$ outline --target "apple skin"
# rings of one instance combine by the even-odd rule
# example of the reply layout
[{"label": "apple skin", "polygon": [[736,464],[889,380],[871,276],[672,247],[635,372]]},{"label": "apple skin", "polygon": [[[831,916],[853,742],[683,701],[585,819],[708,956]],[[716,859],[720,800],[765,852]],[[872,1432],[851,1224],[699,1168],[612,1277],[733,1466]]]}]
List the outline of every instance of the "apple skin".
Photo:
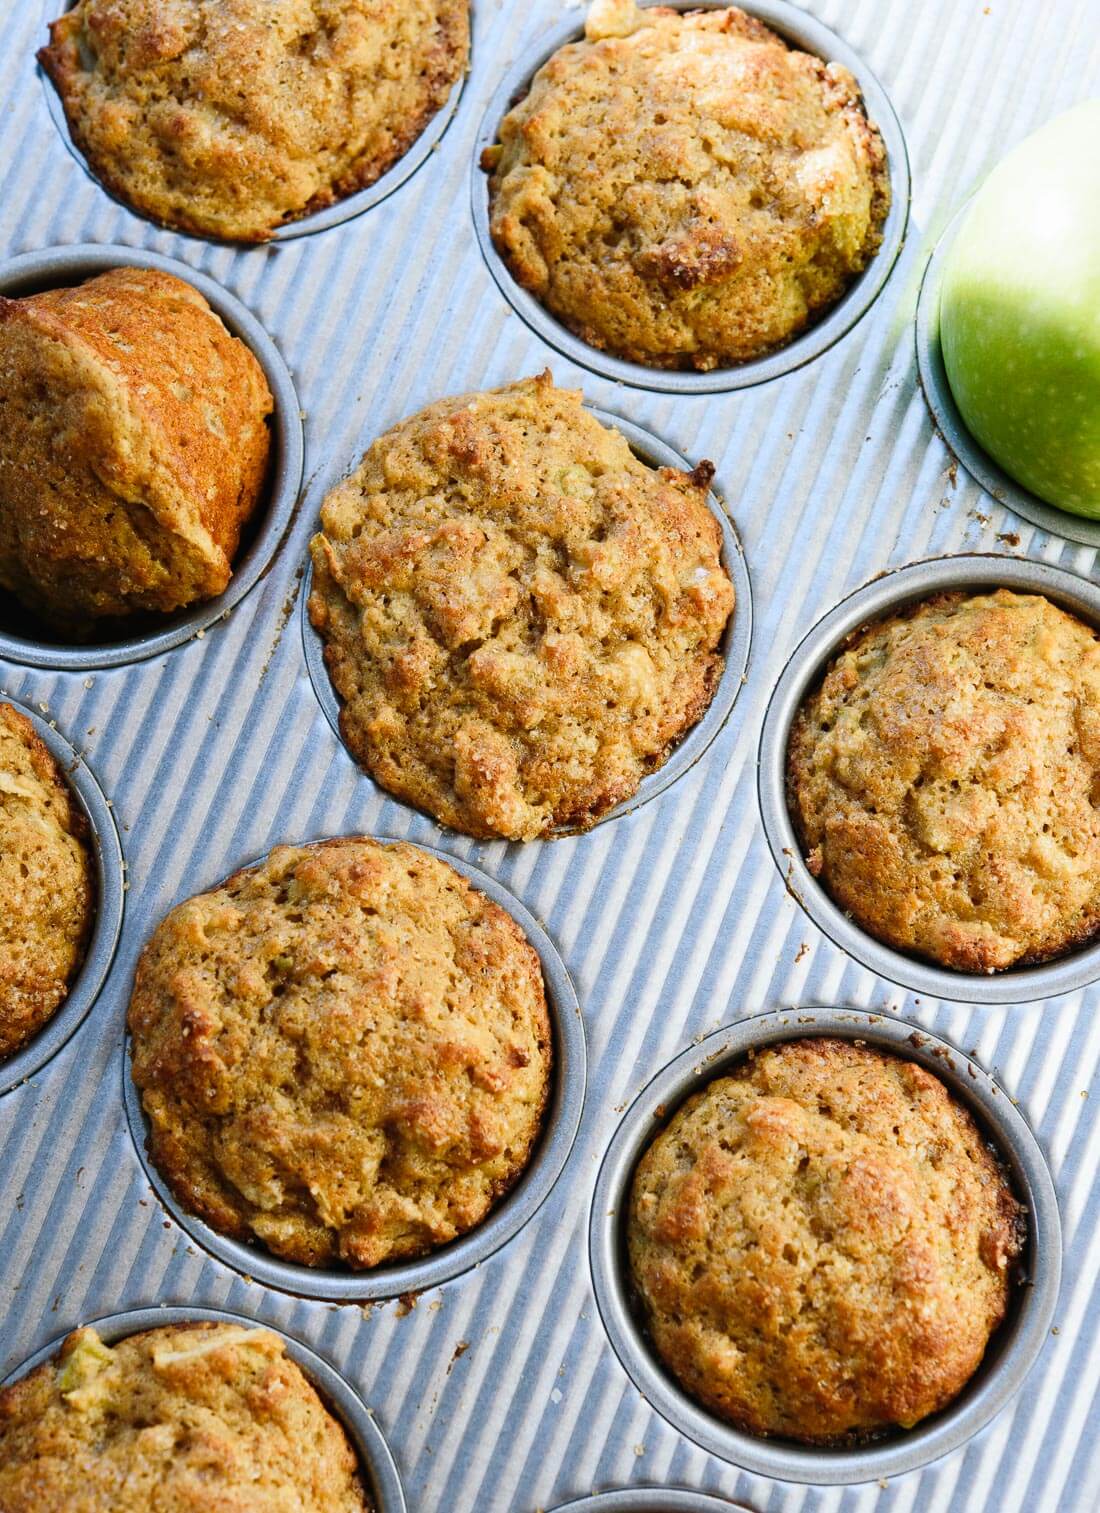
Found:
[{"label": "apple skin", "polygon": [[1100,518],[1100,100],[1091,100],[1055,119],[1023,142],[996,167],[973,198],[945,263],[940,312],[941,345],[948,381],[965,425],[987,453],[1016,481],[1048,503],[1075,514]]}]

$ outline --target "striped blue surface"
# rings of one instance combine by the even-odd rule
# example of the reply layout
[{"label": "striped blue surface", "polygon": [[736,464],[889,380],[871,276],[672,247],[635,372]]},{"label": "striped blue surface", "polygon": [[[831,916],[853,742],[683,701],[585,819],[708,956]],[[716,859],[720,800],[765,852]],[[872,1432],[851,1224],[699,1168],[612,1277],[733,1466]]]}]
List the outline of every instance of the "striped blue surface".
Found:
[{"label": "striped blue surface", "polygon": [[[349,224],[304,240],[239,252],[158,231],[115,204],[82,173],[52,126],[33,60],[48,9],[37,0],[0,2],[0,256],[55,244],[108,240],[163,250],[224,282],[263,320],[292,368],[306,414],[308,484],[301,515],[273,571],[227,621],[190,646],[132,669],[87,675],[37,673],[0,663],[0,689],[46,710],[89,761],[117,812],[129,866],[128,914],[112,978],[84,1027],[46,1070],[0,1103],[0,1375],[49,1337],[91,1315],[157,1302],[223,1304],[297,1333],[344,1370],[376,1410],[400,1464],[413,1513],[531,1513],[597,1487],[664,1482],[729,1494],[761,1510],[1091,1510],[1100,1505],[1100,1416],[1096,1413],[1100,1118],[1091,1087],[1100,1055],[1100,989],[1024,1007],[985,1010],[911,999],[854,964],[815,931],[784,891],[765,847],[756,807],[754,761],[761,714],[781,665],[810,622],[883,567],[961,549],[1018,551],[1093,574],[1096,554],[1022,525],[952,468],[916,387],[911,324],[920,270],[936,236],[970,185],[1029,130],[1100,86],[1100,28],[1096,0],[811,0],[807,7],[864,53],[892,96],[908,137],[915,184],[910,238],[886,292],[857,331],[812,367],[755,392],[688,400],[626,390],[572,368],[530,334],[499,295],[476,249],[468,208],[469,149],[495,79],[562,11],[552,0],[477,0],[474,68],[455,121],[428,164],[389,200]],[[1021,1103],[1052,1163],[1066,1231],[1065,1275],[1057,1329],[1020,1399],[964,1451],[886,1486],[823,1490],[762,1481],[707,1457],[654,1416],[612,1357],[593,1307],[585,1258],[588,1192],[619,1109],[691,1037],[746,1013],[813,1000],[901,1012],[971,1049]],[[152,1197],[126,1131],[120,1097],[122,1027],[133,963],[151,924],[179,897],[207,885],[273,843],[362,829],[439,844],[491,871],[545,921],[578,985],[590,1045],[590,1096],[576,1150],[561,1184],[533,1224],[478,1272],[421,1297],[412,1313],[310,1304],[267,1292],[198,1253]],[[296,577],[322,495],[382,428],[442,394],[503,382],[547,366],[598,404],[627,413],[693,458],[708,456],[746,542],[758,631],[750,676],[732,720],[701,764],[660,800],[588,837],[520,847],[468,843],[381,797],[344,754],[315,702],[302,657]]]}]

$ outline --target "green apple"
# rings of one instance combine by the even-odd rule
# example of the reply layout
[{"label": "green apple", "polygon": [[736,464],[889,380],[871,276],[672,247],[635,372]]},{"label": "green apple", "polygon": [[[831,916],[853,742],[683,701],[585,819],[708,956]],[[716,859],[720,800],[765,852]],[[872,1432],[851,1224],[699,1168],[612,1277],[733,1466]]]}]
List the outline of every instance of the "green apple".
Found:
[{"label": "green apple", "polygon": [[1100,99],[1072,108],[1028,138],[994,169],[972,200],[945,263],[940,309],[942,350],[951,391],[967,428],[991,457],[1020,484],[1049,503],[1077,514],[1100,518]]}]

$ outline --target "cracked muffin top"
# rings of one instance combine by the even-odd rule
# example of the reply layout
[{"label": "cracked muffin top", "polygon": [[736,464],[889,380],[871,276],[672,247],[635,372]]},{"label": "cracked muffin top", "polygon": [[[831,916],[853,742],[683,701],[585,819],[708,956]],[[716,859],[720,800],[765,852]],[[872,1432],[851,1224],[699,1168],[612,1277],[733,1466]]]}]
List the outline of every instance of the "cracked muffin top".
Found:
[{"label": "cracked muffin top", "polygon": [[1000,590],[990,594],[953,593],[935,597],[862,630],[830,664],[822,685],[805,700],[794,722],[788,750],[788,803],[811,870],[842,908],[877,939],[963,972],[987,972],[1048,959],[1085,942],[1100,929],[1100,643],[1093,629],[1043,597]]},{"label": "cracked muffin top", "polygon": [[93,1327],[80,1328],[66,1337],[59,1354],[0,1392],[0,1505],[6,1513],[223,1513],[371,1513],[355,1453],[341,1424],[333,1417],[275,1332],[232,1323],[198,1322],[154,1328],[106,1346]]},{"label": "cracked muffin top", "polygon": [[649,467],[633,454],[625,438],[584,409],[580,393],[556,389],[546,374],[502,389],[440,401],[397,426],[372,445],[358,470],[329,494],[322,509],[322,533],[314,538],[311,619],[325,642],[325,661],[343,705],[340,727],[349,749],[383,787],[455,828],[480,837],[534,838],[560,827],[585,828],[633,792],[707,709],[724,664],[718,648],[733,607],[734,591],[720,559],[721,533],[706,500],[713,469],[705,462],[692,473]]},{"label": "cracked muffin top", "polygon": [[405,153],[443,104],[467,63],[469,25],[467,0],[193,0],[81,0],[50,27],[51,40],[38,57],[58,90],[74,141],[104,185],[142,215],[198,236],[262,242],[284,225],[371,185]]},{"label": "cracked muffin top", "polygon": [[95,909],[93,871],[85,817],[61,771],[27,717],[10,705],[0,703],[0,912],[0,1059],[15,1054],[46,1022],[64,1001],[83,960]]},{"label": "cracked muffin top", "polygon": [[864,114],[857,84],[847,69],[796,50],[737,8],[682,13],[661,6],[638,10],[631,0],[599,0],[590,10],[584,40],[561,47],[537,73],[526,96],[510,110],[482,164],[490,173],[490,224],[493,241],[516,280],[583,341],[626,359],[656,367],[709,369],[734,365],[779,348],[836,301],[877,250],[890,199],[886,156],[880,135]]},{"label": "cracked muffin top", "polygon": [[763,1049],[689,1099],[643,1155],[634,1177],[627,1222],[630,1265],[656,1350],[683,1387],[712,1412],[748,1432],[823,1444],[860,1439],[916,1422],[947,1405],[971,1378],[1008,1306],[1014,1261],[1025,1239],[1022,1211],[971,1116],[926,1069],[857,1042],[810,1037]]},{"label": "cracked muffin top", "polygon": [[449,866],[412,846],[350,837],[307,847],[278,847],[265,861],[175,908],[155,931],[140,957],[129,1013],[133,1074],[149,1122],[148,1153],[183,1205],[232,1238],[257,1240],[292,1262],[366,1268],[423,1254],[476,1226],[524,1170],[539,1132],[550,1079],[552,1044],[540,961],[515,921]]},{"label": "cracked muffin top", "polygon": [[82,283],[11,300],[0,297],[0,584],[52,630],[69,639],[84,639],[101,622],[141,614],[164,614],[219,595],[227,585],[243,527],[260,502],[267,470],[273,400],[262,368],[249,346],[231,334],[200,292],[187,282],[156,269],[119,267]]}]

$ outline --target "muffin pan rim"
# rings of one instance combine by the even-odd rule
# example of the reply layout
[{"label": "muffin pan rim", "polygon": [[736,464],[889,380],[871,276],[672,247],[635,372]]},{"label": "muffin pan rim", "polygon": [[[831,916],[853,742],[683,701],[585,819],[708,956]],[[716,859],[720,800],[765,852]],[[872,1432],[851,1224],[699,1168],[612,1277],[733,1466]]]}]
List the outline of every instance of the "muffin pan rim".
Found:
[{"label": "muffin pan rim", "polygon": [[[972,1057],[914,1021],[871,1010],[815,1005],[758,1013],[720,1028],[673,1056],[633,1097],[606,1147],[592,1196],[589,1223],[590,1273],[600,1319],[618,1360],[644,1398],[673,1428],[707,1452],[758,1476],[802,1484],[847,1485],[914,1472],[964,1445],[1006,1407],[1037,1360],[1054,1318],[1061,1278],[1062,1238],[1058,1201],[1049,1165],[1037,1138],[1007,1092]],[[853,1039],[920,1063],[939,1078],[975,1115],[1008,1167],[1015,1194],[1027,1203],[1029,1276],[1016,1284],[1008,1321],[1009,1331],[992,1363],[983,1362],[954,1402],[928,1420],[885,1439],[852,1448],[827,1449],[753,1435],[729,1425],[695,1402],[660,1362],[633,1307],[620,1223],[638,1160],[685,1099],[744,1058],[750,1049],[818,1035]]]},{"label": "muffin pan rim", "polygon": [[983,491],[1022,520],[1054,536],[1093,548],[1100,547],[1100,519],[1075,514],[1051,505],[1019,484],[990,456],[968,430],[955,401],[946,372],[940,340],[940,303],[946,259],[970,209],[970,198],[958,208],[939,237],[924,267],[918,297],[914,330],[919,384],[932,421],[950,452]]},{"label": "muffin pan rim", "polygon": [[[139,210],[103,183],[72,137],[60,95],[36,58],[35,69],[45,92],[49,116],[67,152],[99,192],[132,217],[156,229],[192,242],[241,251],[263,250],[342,226],[383,202],[410,180],[437,150],[459,111],[465,86],[471,74],[474,57],[475,12],[477,0],[468,0],[470,40],[467,60],[444,101],[401,157],[373,183],[308,215],[282,225],[265,241],[243,241],[192,232],[158,221]],[[43,28],[74,7],[78,0],[43,0]]]},{"label": "muffin pan rim", "polygon": [[[579,1001],[571,976],[550,934],[512,891],[469,861],[432,846],[398,837],[348,834],[299,843],[306,847],[323,846],[329,840],[366,839],[389,845],[407,844],[449,865],[512,917],[540,959],[554,1046],[551,1086],[541,1129],[531,1157],[511,1187],[472,1229],[421,1257],[364,1270],[330,1267],[311,1267],[279,1258],[260,1244],[235,1240],[217,1231],[181,1204],[145,1149],[148,1127],[130,1068],[130,1033],[124,1032],[121,1058],[122,1094],[127,1126],[140,1167],[160,1203],[179,1227],[208,1254],[231,1271],[277,1291],[311,1301],[358,1304],[385,1301],[449,1283],[494,1256],[534,1219],[553,1192],[572,1154],[587,1099],[587,1043]],[[270,852],[234,867],[234,873],[261,864]],[[224,877],[199,891],[217,887]]]},{"label": "muffin pan rim", "polygon": [[[712,698],[700,720],[683,735],[660,767],[643,777],[635,793],[605,813],[588,827],[560,827],[532,842],[506,842],[520,846],[590,834],[608,822],[630,816],[646,804],[664,794],[704,758],[733,715],[742,689],[748,680],[753,640],[753,594],[746,553],[737,527],[722,496],[712,483],[707,492],[707,504],[722,533],[721,560],[734,587],[735,605],[720,645],[725,664]],[[342,703],[325,668],[323,639],[311,623],[308,606],[313,584],[312,562],[307,541],[299,611],[304,658],[313,690],[329,725],[362,780],[372,784],[384,800],[419,818],[427,818],[445,836],[467,834],[443,825],[431,815],[383,788],[361,767],[343,741],[339,722]],[[671,445],[645,427],[611,410],[585,402],[584,408],[606,425],[620,431],[637,457],[652,468],[667,466],[690,472],[693,464]]]},{"label": "muffin pan rim", "polygon": [[74,1328],[93,1327],[108,1346],[134,1335],[160,1327],[197,1322],[231,1323],[270,1330],[285,1342],[288,1356],[298,1364],[330,1413],[339,1421],[356,1451],[376,1513],[409,1513],[395,1458],[373,1414],[349,1379],[312,1347],[275,1324],[234,1311],[201,1305],[151,1305],[90,1318],[60,1333],[33,1352],[0,1381],[0,1387],[10,1386],[53,1357]]},{"label": "muffin pan rim", "polygon": [[116,641],[74,645],[26,637],[0,629],[0,659],[41,670],[76,672],[124,667],[170,651],[203,635],[236,608],[268,572],[294,520],[301,492],[305,455],[304,428],[299,400],[290,370],[270,333],[239,297],[208,274],[151,249],[114,244],[80,243],[18,254],[0,262],[0,295],[19,297],[52,287],[75,286],[111,269],[126,267],[158,270],[182,279],[202,294],[233,336],[243,341],[261,365],[273,397],[271,474],[255,516],[256,532],[239,553],[225,592],[167,617],[165,627]]},{"label": "muffin pan rim", "polygon": [[851,633],[904,607],[949,590],[989,592],[999,587],[1042,595],[1100,630],[1100,586],[1081,575],[1034,558],[990,553],[964,553],[914,562],[886,571],[846,595],[801,638],[785,665],[771,693],[762,723],[757,762],[758,801],[768,847],[787,890],[811,920],[836,947],[877,976],[915,993],[950,1002],[980,1005],[1021,1005],[1079,990],[1100,979],[1100,938],[1051,961],[990,974],[964,973],[904,953],[878,940],[844,912],[808,870],[787,804],[787,750],[790,729],[801,702]]},{"label": "muffin pan rim", "polygon": [[[560,47],[583,37],[584,12],[573,10],[532,44],[499,82],[485,110],[473,144],[470,172],[471,211],[481,255],[500,293],[529,328],[551,348],[586,370],[624,385],[677,396],[725,394],[765,383],[796,371],[829,351],[854,329],[882,294],[896,265],[908,232],[912,187],[908,150],[903,128],[885,88],[859,54],[827,25],[787,0],[740,0],[740,7],[800,49],[846,66],[856,79],[870,121],[878,127],[887,152],[891,202],[880,245],[869,264],[825,314],[778,349],[736,366],[702,371],[656,368],[615,356],[585,342],[517,283],[494,244],[489,229],[489,175],[480,168],[482,150],[497,143],[499,124],[537,72]],[[638,0],[642,8],[661,3],[679,11],[726,9],[734,0]]]},{"label": "muffin pan rim", "polygon": [[67,996],[31,1039],[11,1056],[0,1061],[0,1098],[16,1090],[42,1069],[64,1048],[90,1014],[109,976],[122,929],[125,911],[126,865],[118,829],[112,809],[92,769],[58,728],[20,698],[11,696],[0,685],[0,702],[8,703],[26,716],[58,765],[88,824],[88,844],[95,866],[95,896],[93,920],[84,959]]},{"label": "muffin pan rim", "polygon": [[547,1513],[736,1513],[740,1510],[751,1513],[744,1504],[713,1494],[680,1487],[640,1486],[617,1488],[580,1497],[555,1506]]}]

